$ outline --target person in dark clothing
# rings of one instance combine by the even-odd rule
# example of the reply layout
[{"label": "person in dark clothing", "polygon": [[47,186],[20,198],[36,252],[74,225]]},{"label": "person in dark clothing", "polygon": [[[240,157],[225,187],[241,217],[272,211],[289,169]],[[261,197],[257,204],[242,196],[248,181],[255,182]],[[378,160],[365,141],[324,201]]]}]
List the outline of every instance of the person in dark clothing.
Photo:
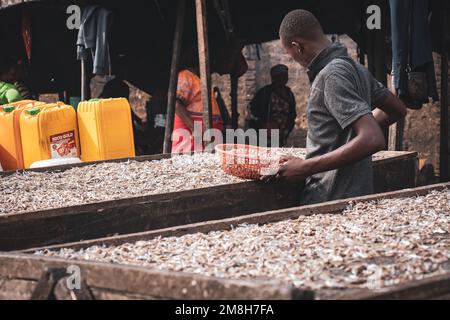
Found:
[{"label": "person in dark clothing", "polygon": [[4,104],[16,102],[22,100],[28,100],[33,98],[24,82],[25,74],[25,69],[21,60],[13,56],[2,55],[0,58],[0,104]]},{"label": "person in dark clothing", "polygon": [[111,98],[124,98],[128,99],[129,97],[130,91],[129,87],[124,81],[119,78],[116,77],[106,83],[100,96],[100,98],[104,99]]},{"label": "person in dark clothing", "polygon": [[146,142],[146,154],[159,154],[163,152],[164,139],[165,133],[166,122],[167,104],[167,90],[159,86],[152,95],[151,99],[146,105],[147,121],[147,125],[146,130],[148,138]]},{"label": "person in dark clothing", "polygon": [[[130,89],[127,83],[120,77],[116,76],[115,78],[111,80],[106,83],[101,94],[99,98],[103,99],[114,98],[125,98],[129,101]],[[131,110],[133,129],[135,145],[136,153],[138,155],[144,154],[141,147],[145,142],[146,138],[142,132],[137,127],[142,125],[142,120]]]},{"label": "person in dark clothing", "polygon": [[317,18],[311,13],[305,10],[296,10],[291,12],[284,18],[280,28],[281,44],[294,60],[307,69],[311,87],[307,110],[308,131],[306,160],[292,157],[280,160],[282,164],[276,176],[290,182],[301,182],[305,184],[301,194],[302,205],[366,195],[373,192],[372,154],[385,149],[385,140],[382,129],[388,127],[406,115],[406,108],[403,102],[395,96],[385,87],[375,79],[365,67],[355,62],[349,55],[346,48],[339,43],[333,44],[326,36]]},{"label": "person in dark clothing", "polygon": [[[130,90],[128,85],[120,78],[116,77],[106,83],[100,96],[100,98],[104,99],[111,98],[125,98],[129,101]],[[135,114],[133,110],[131,110],[132,118],[133,122],[137,122],[139,125],[142,122],[140,118]]]},{"label": "person in dark clothing", "polygon": [[268,141],[270,144],[270,130],[279,130],[280,139],[279,144],[282,147],[286,145],[288,137],[295,125],[295,120],[297,116],[296,111],[296,102],[295,97],[291,90],[287,85],[289,78],[289,70],[287,66],[283,65],[276,65],[271,70],[272,83],[259,90],[249,105],[249,128],[257,130],[264,129],[268,129],[269,138]]}]

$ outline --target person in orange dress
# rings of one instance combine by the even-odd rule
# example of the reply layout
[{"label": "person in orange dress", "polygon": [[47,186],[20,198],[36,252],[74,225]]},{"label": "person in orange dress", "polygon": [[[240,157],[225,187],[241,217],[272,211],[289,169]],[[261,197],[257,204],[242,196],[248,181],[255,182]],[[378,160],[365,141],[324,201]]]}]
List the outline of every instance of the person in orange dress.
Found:
[{"label": "person in orange dress", "polygon": [[[174,129],[172,137],[172,153],[200,152],[204,150],[203,141],[203,109],[201,93],[201,82],[199,74],[198,51],[194,48],[190,48],[182,58],[182,68],[178,75],[177,96],[174,124]],[[213,128],[222,131],[223,127],[223,122],[220,115],[220,110],[216,100],[213,96],[212,101],[212,124]],[[193,128],[199,128],[196,130]]]}]

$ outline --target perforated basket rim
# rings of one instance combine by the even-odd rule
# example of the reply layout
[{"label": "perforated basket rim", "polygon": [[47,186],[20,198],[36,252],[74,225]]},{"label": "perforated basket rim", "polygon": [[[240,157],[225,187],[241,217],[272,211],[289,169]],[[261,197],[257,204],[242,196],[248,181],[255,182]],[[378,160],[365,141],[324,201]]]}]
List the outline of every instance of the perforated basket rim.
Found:
[{"label": "perforated basket rim", "polygon": [[263,150],[269,153],[273,151],[269,148],[266,148],[257,146],[241,144],[220,144],[216,146],[215,147],[215,151],[222,156],[228,156],[246,158],[255,160],[260,161],[258,160],[262,157],[245,154],[240,154],[229,151],[223,150],[228,147],[239,148],[239,147],[249,149],[253,149],[259,151],[259,150]]}]

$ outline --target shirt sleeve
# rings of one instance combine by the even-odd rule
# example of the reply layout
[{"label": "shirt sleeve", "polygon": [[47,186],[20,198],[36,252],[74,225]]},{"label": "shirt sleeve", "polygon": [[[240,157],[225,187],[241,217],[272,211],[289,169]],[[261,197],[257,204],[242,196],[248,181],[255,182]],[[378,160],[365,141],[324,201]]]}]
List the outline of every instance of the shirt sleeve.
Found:
[{"label": "shirt sleeve", "polygon": [[356,86],[351,80],[342,75],[331,75],[325,80],[324,95],[325,106],[339,124],[342,129],[345,129],[360,118],[372,112],[371,107],[360,95],[357,91]]},{"label": "shirt sleeve", "polygon": [[185,106],[189,105],[190,100],[191,100],[193,88],[192,87],[192,82],[189,76],[184,72],[180,72],[178,77],[177,92],[177,99],[181,101]]},{"label": "shirt sleeve", "polygon": [[372,106],[376,106],[379,104],[384,102],[388,97],[390,93],[390,91],[382,84],[378,81],[371,75],[370,74],[371,80],[371,96]]}]

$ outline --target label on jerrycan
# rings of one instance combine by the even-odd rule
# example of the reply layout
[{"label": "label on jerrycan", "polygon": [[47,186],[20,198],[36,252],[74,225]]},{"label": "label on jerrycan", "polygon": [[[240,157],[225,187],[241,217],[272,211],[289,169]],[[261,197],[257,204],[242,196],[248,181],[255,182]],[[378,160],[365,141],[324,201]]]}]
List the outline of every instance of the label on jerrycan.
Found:
[{"label": "label on jerrycan", "polygon": [[78,156],[77,151],[77,147],[75,137],[75,131],[70,131],[60,134],[51,136],[50,139],[51,155],[52,159],[65,158],[72,158]]}]

